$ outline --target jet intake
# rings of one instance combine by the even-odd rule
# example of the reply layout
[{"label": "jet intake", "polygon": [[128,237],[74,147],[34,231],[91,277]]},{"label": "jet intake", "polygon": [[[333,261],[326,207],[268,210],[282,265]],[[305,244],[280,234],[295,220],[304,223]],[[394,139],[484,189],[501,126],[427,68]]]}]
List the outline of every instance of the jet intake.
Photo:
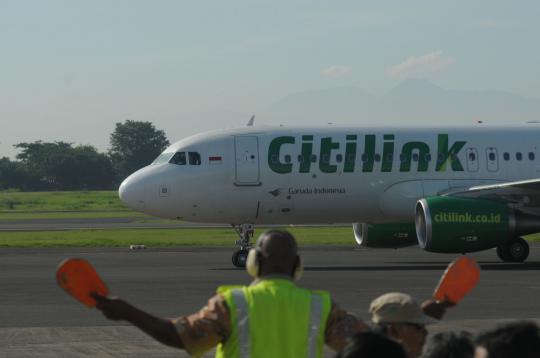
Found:
[{"label": "jet intake", "polygon": [[355,223],[353,225],[353,230],[356,242],[361,246],[365,247],[382,248],[396,248],[415,245],[417,242],[414,224],[408,223],[393,223],[377,224]]}]

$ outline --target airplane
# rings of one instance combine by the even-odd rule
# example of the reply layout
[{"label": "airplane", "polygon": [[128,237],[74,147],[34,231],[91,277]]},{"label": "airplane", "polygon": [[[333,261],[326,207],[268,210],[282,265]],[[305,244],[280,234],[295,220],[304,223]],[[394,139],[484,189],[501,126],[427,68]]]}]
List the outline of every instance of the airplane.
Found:
[{"label": "airplane", "polygon": [[497,255],[503,262],[524,262],[529,254],[529,245],[521,236],[540,232],[540,127],[530,124],[519,126],[492,126],[477,124],[473,126],[416,128],[412,127],[278,127],[252,126],[235,129],[206,132],[188,137],[171,145],[151,164],[137,171],[124,180],[119,188],[119,198],[133,209],[161,218],[207,223],[230,223],[241,237],[231,260],[236,267],[244,267],[255,225],[284,224],[351,224],[356,242],[363,247],[396,248],[418,244],[423,250],[439,253],[466,253],[496,248]]}]

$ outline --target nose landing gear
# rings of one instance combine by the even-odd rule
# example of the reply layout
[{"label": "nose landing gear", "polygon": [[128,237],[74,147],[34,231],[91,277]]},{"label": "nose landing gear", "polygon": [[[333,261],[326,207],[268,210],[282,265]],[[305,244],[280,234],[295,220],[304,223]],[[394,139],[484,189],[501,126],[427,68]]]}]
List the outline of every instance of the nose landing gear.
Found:
[{"label": "nose landing gear", "polygon": [[232,226],[240,237],[241,238],[234,243],[241,248],[234,252],[232,258],[232,262],[234,266],[241,268],[245,267],[249,250],[251,247],[251,239],[254,234],[254,224],[245,224],[235,225],[233,224]]}]

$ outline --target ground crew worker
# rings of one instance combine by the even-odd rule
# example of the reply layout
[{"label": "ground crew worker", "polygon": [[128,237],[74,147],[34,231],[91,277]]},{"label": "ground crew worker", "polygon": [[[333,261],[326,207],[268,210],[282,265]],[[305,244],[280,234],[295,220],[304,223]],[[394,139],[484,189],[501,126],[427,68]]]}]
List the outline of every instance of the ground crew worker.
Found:
[{"label": "ground crew worker", "polygon": [[302,265],[295,238],[286,231],[272,230],[262,234],[248,256],[245,269],[256,279],[248,286],[224,286],[218,288],[217,295],[211,298],[206,306],[194,314],[173,319],[164,319],[153,316],[138,309],[120,299],[94,295],[98,303],[97,308],[103,311],[105,316],[114,320],[127,320],[162,343],[184,349],[192,355],[198,356],[217,346],[216,357],[322,357],[324,342],[336,351],[343,348],[347,339],[356,333],[366,330],[367,326],[338,306],[326,291],[312,291],[298,287],[295,283],[302,275]]},{"label": "ground crew worker", "polygon": [[448,301],[438,301],[431,299],[424,302],[420,305],[408,294],[397,292],[392,292],[380,296],[373,300],[370,305],[369,310],[372,316],[371,320],[375,330],[380,332],[395,340],[402,345],[406,352],[408,358],[415,358],[420,356],[428,333],[426,326],[430,324],[435,323],[444,316],[447,308],[454,306],[454,304]]}]

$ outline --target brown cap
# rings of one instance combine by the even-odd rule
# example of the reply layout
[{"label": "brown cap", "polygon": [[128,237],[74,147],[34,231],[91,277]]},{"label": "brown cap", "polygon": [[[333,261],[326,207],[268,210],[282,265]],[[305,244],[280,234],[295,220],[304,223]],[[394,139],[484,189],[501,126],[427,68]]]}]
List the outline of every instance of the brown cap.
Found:
[{"label": "brown cap", "polygon": [[397,292],[393,292],[382,295],[372,301],[370,305],[369,311],[372,315],[372,322],[377,324],[382,323],[402,323],[429,324],[437,322],[436,320],[424,314],[421,307],[410,295]]}]

